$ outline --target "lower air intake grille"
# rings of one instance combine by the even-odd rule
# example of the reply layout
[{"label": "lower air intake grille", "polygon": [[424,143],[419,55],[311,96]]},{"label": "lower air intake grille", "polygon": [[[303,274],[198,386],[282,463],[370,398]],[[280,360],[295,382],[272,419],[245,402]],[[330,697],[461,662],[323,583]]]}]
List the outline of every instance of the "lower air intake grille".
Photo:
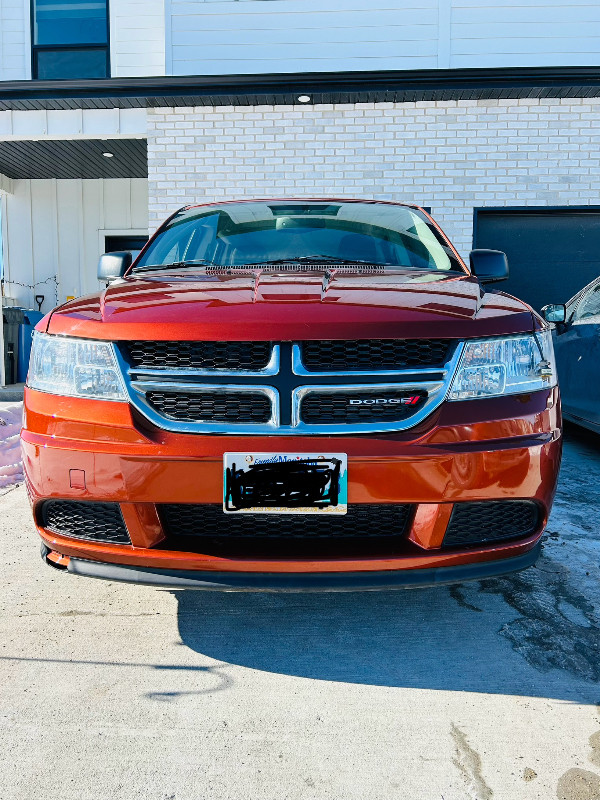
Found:
[{"label": "lower air intake grille", "polygon": [[540,510],[538,505],[532,501],[522,500],[507,500],[505,501],[489,501],[461,502],[455,504],[444,538],[443,546],[466,545],[474,545],[512,538],[520,538],[533,534],[540,526]]},{"label": "lower air intake grille", "polygon": [[420,408],[427,396],[423,393],[416,394],[403,391],[382,391],[375,393],[366,390],[360,394],[339,392],[312,392],[305,396],[301,402],[300,415],[302,422],[309,424],[327,424],[362,423],[405,420],[410,417]]},{"label": "lower air intake grille", "polygon": [[351,505],[346,515],[316,514],[225,514],[221,505],[211,504],[202,505],[192,504],[166,504],[158,506],[165,533],[186,537],[226,539],[239,538],[250,539],[265,538],[274,539],[357,538],[401,537],[406,533],[411,520],[413,506],[408,504],[387,505],[377,504]]},{"label": "lower air intake grille", "polygon": [[371,371],[419,368],[441,368],[448,360],[455,341],[446,339],[400,340],[371,339],[367,340],[338,340],[304,341],[301,345],[303,367],[310,371]]},{"label": "lower air intake grille", "polygon": [[222,391],[174,392],[147,392],[147,400],[155,410],[165,417],[182,421],[197,422],[265,423],[269,421],[272,412],[270,399],[264,394],[257,392],[226,392]]},{"label": "lower air intake grille", "polygon": [[52,531],[60,535],[93,541],[117,544],[130,544],[130,539],[118,503],[83,502],[79,501],[57,500],[51,500],[44,503],[42,509],[42,527]]},{"label": "lower air intake grille", "polygon": [[121,348],[129,363],[136,367],[143,367],[168,370],[173,368],[182,369],[241,370],[258,371],[266,368],[270,360],[272,352],[272,343],[257,341],[253,342],[167,341],[132,341],[121,343]]}]

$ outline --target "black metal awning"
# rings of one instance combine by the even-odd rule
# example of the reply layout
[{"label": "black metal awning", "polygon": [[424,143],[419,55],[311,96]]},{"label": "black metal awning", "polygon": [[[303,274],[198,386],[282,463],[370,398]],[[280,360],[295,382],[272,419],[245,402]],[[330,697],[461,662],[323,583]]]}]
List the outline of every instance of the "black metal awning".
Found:
[{"label": "black metal awning", "polygon": [[[83,178],[144,178],[148,176],[147,163],[147,139],[123,139],[105,140],[87,139],[37,140],[24,140],[0,142],[0,172],[10,178],[21,179],[38,179],[55,178],[60,179]],[[102,155],[109,152],[110,156]]]},{"label": "black metal awning", "polygon": [[309,95],[311,103],[398,102],[516,98],[600,97],[600,67],[524,67],[511,68],[309,73],[196,76],[175,76],[52,81],[13,81],[0,83],[0,110],[107,108],[284,104],[297,104],[299,95]]}]

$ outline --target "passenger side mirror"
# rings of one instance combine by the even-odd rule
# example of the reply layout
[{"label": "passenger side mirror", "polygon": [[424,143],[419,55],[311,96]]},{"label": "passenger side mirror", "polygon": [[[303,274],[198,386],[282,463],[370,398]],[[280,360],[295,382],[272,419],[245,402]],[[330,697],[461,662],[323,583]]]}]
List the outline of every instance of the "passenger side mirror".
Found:
[{"label": "passenger side mirror", "polygon": [[507,257],[505,253],[496,250],[482,249],[477,249],[470,252],[470,264],[471,272],[478,278],[481,283],[488,283],[497,282],[505,280],[509,277],[509,271]]},{"label": "passenger side mirror", "polygon": [[551,323],[562,324],[566,323],[567,313],[565,304],[549,304],[544,306],[541,310],[543,316],[546,321]]},{"label": "passenger side mirror", "polygon": [[98,280],[103,281],[110,282],[122,277],[130,266],[133,259],[131,251],[118,251],[103,254],[98,261],[97,274]]}]

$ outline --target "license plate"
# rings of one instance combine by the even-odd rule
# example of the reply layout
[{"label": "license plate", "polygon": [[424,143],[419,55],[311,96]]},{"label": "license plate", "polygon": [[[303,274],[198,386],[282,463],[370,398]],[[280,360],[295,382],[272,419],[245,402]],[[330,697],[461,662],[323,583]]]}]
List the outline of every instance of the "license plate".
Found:
[{"label": "license plate", "polygon": [[315,514],[347,514],[347,454],[297,453],[224,453],[223,508],[226,513]]}]

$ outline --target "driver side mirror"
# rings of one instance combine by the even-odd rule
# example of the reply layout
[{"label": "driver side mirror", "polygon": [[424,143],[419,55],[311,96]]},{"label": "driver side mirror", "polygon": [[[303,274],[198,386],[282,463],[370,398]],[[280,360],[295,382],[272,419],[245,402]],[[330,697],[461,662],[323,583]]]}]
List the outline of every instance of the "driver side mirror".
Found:
[{"label": "driver side mirror", "polygon": [[550,304],[544,306],[541,310],[544,319],[548,322],[558,324],[565,324],[567,316],[566,307],[564,304]]},{"label": "driver side mirror", "polygon": [[110,282],[122,277],[130,266],[133,260],[132,252],[128,251],[118,251],[103,254],[98,261],[97,274],[98,280],[103,281]]},{"label": "driver side mirror", "polygon": [[471,252],[469,257],[471,273],[477,277],[481,283],[491,283],[506,280],[509,276],[508,260],[506,254],[500,251],[485,249],[476,249]]}]

